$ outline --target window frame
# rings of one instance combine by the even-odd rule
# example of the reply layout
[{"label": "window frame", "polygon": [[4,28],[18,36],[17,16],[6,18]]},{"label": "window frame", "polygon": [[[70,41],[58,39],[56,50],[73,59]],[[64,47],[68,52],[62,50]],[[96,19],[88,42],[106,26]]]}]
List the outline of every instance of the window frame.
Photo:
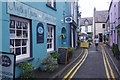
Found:
[{"label": "window frame", "polygon": [[102,28],[105,29],[105,24],[102,24]]},{"label": "window frame", "polygon": [[47,2],[46,6],[49,7],[54,10],[57,11],[56,6],[56,0],[47,0]]},{"label": "window frame", "polygon": [[47,41],[49,39],[50,40],[52,38],[48,37],[48,27],[52,28],[52,37],[53,35],[52,40],[52,48],[49,48],[48,50],[48,44],[51,44],[47,42],[47,53],[52,52],[55,50],[55,26],[53,25],[47,24]]},{"label": "window frame", "polygon": [[[10,35],[10,40],[14,40],[14,44],[13,51],[14,49],[14,54],[16,54],[16,48],[20,48],[21,50],[21,55],[16,55],[16,61],[19,61],[30,58],[31,57],[32,57],[31,53],[32,54],[31,50],[32,52],[31,43],[32,45],[31,40],[31,29],[30,24],[31,26],[31,21],[27,19],[22,18],[11,15],[10,16],[10,21],[13,20],[15,21],[15,25],[14,23],[15,28],[15,38],[14,36],[12,39]],[[17,21],[22,22],[28,23],[27,24],[27,29],[23,29],[22,27],[21,32],[22,32],[21,35],[23,36],[19,37],[16,37],[17,36],[16,33],[17,29],[18,31],[16,24]],[[20,46],[16,46],[16,44],[15,46],[16,40],[20,40]],[[23,35],[24,31],[27,31],[26,35],[27,33],[27,37],[25,39]],[[23,52],[22,53],[23,48],[26,48],[27,52],[26,50],[26,54],[22,54]],[[23,46],[23,42],[22,44],[23,40],[28,40],[26,42],[26,46]],[[11,30],[11,26],[10,28],[11,23],[9,26],[9,30]],[[10,49],[11,51],[11,46]],[[10,34],[11,34],[11,33],[10,32]],[[11,44],[10,43],[10,45],[11,45]]]}]

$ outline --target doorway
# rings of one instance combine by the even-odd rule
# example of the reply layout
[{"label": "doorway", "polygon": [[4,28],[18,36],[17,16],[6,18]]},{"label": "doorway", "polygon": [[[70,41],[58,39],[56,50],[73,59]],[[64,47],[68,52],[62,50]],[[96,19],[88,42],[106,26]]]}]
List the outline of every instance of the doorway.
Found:
[{"label": "doorway", "polygon": [[99,33],[99,42],[103,42],[103,34],[101,33]]}]

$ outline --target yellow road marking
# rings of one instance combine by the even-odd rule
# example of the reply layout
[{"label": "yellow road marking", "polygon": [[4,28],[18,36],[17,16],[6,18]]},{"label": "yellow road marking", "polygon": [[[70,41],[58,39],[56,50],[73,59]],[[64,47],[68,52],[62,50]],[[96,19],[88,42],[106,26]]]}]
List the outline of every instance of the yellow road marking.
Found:
[{"label": "yellow road marking", "polygon": [[71,80],[75,74],[81,66],[86,59],[88,55],[88,50],[86,50],[86,54],[87,53],[84,59],[79,65],[73,73],[68,80]]},{"label": "yellow road marking", "polygon": [[102,49],[103,59],[105,68],[106,72],[106,73],[108,80],[110,80],[110,76],[107,68],[107,64],[106,64],[103,52],[103,51]]},{"label": "yellow road marking", "polygon": [[[64,76],[64,78],[62,80],[65,80],[76,67],[80,63],[84,57],[85,56],[86,52],[84,54],[78,63],[67,73],[67,75]],[[86,51],[86,50],[85,50]]]},{"label": "yellow road marking", "polygon": [[[106,59],[107,62],[111,73],[112,78],[115,80],[115,75],[114,77],[113,71],[111,67],[107,57],[105,51],[104,52]],[[104,50],[104,49],[103,48],[103,50]]]},{"label": "yellow road marking", "polygon": [[[113,79],[114,80],[115,80],[115,77],[112,69],[109,62],[107,57],[106,54],[105,50],[104,50],[103,46],[101,46],[102,50],[102,52],[104,59],[105,63],[105,65],[107,61],[108,66],[110,70],[111,75]],[[108,73],[109,75],[109,71],[107,74],[106,72],[107,76],[108,77],[109,77]],[[108,78],[109,80],[111,79],[109,78]],[[107,64],[106,67],[107,69]],[[105,71],[107,72],[107,70]],[[106,61],[105,60],[106,58]]]}]

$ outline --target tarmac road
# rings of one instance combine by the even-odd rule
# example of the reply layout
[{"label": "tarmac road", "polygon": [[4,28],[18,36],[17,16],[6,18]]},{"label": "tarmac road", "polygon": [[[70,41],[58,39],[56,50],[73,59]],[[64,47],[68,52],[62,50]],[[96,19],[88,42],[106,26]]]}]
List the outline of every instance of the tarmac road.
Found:
[{"label": "tarmac road", "polygon": [[67,80],[73,79],[71,80],[78,79],[90,79],[88,80],[92,79],[90,80],[96,79],[94,80],[98,79],[96,80],[103,79],[114,80],[118,80],[118,75],[109,57],[106,53],[102,45],[99,45],[98,50],[97,52],[94,45],[92,45],[89,49],[85,49],[83,54],[78,61],[77,61],[65,72],[59,77],[63,79],[61,80],[69,79]]}]

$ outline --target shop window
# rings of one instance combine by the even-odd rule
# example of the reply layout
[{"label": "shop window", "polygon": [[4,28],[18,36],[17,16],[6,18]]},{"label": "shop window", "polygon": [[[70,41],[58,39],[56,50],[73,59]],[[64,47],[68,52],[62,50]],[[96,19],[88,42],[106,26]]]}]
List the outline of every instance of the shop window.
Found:
[{"label": "shop window", "polygon": [[47,52],[54,51],[54,26],[50,25],[47,25]]},{"label": "shop window", "polygon": [[47,0],[47,6],[48,6],[56,10],[56,0]]},{"label": "shop window", "polygon": [[10,18],[10,52],[14,54],[16,54],[16,61],[21,60],[27,58],[31,57],[30,56],[30,21],[25,19],[20,18],[12,16]]}]

